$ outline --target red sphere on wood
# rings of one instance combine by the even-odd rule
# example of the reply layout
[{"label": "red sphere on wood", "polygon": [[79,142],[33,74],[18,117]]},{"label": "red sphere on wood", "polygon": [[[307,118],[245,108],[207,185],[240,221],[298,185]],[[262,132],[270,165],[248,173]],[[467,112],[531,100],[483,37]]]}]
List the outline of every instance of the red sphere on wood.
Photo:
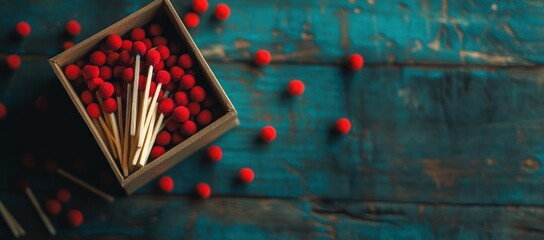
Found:
[{"label": "red sphere on wood", "polygon": [[183,122],[180,129],[183,135],[189,137],[196,133],[197,129],[197,128],[196,124],[192,121],[190,120],[186,120],[188,121]]},{"label": "red sphere on wood", "polygon": [[223,21],[229,18],[231,12],[230,8],[227,4],[223,3],[221,3],[217,5],[214,12],[217,19]]},{"label": "red sphere on wood", "polygon": [[155,77],[156,82],[161,84],[166,85],[170,83],[171,77],[169,72],[165,70],[162,70],[158,71]]},{"label": "red sphere on wood", "polygon": [[173,110],[175,106],[174,103],[174,101],[170,98],[165,98],[160,102],[158,107],[159,111],[160,112],[165,115],[169,115]]},{"label": "red sphere on wood", "polygon": [[160,47],[159,45],[156,49],[160,54],[161,61],[162,60],[166,60],[170,55],[170,51],[166,46],[162,45]]},{"label": "red sphere on wood", "polygon": [[119,35],[115,34],[112,34],[108,36],[106,40],[106,47],[111,50],[116,51],[121,48],[123,44],[123,40],[122,39]]},{"label": "red sphere on wood", "polygon": [[189,95],[191,100],[197,102],[202,102],[206,96],[206,92],[205,91],[202,87],[198,86],[194,86],[191,90]]},{"label": "red sphere on wood", "polygon": [[149,158],[152,160],[156,159],[163,155],[166,151],[164,147],[160,146],[154,146],[151,150]]},{"label": "red sphere on wood", "polygon": [[9,69],[12,70],[16,70],[20,68],[21,64],[21,59],[19,55],[13,54],[11,54],[6,57],[6,63]]},{"label": "red sphere on wood", "polygon": [[261,66],[263,66],[268,65],[271,61],[272,58],[270,52],[269,52],[266,50],[258,50],[255,55],[255,63]]},{"label": "red sphere on wood", "polygon": [[260,135],[263,141],[267,142],[271,142],[276,138],[277,132],[276,134],[276,129],[272,126],[266,126],[262,128],[261,131]]},{"label": "red sphere on wood", "polygon": [[86,105],[91,104],[93,101],[93,95],[89,90],[86,90],[82,91],[82,92],[80,97],[82,102]]},{"label": "red sphere on wood", "polygon": [[56,195],[56,197],[60,202],[65,203],[69,202],[71,198],[71,192],[68,190],[64,188],[60,188],[62,189],[57,190]]},{"label": "red sphere on wood", "polygon": [[156,66],[159,61],[160,63],[161,57],[160,53],[157,50],[151,49],[146,53],[146,59],[147,63],[151,64],[152,66]]},{"label": "red sphere on wood", "polygon": [[195,188],[197,193],[198,194],[200,198],[204,199],[208,199],[211,195],[211,190],[210,186],[206,183],[198,183]]},{"label": "red sphere on wood", "polygon": [[103,83],[99,85],[98,94],[103,98],[108,98],[112,96],[115,90],[115,89],[112,83],[108,82],[103,82]]},{"label": "red sphere on wood", "polygon": [[162,34],[162,28],[160,24],[154,23],[155,24],[151,24],[148,29],[148,32],[150,36],[158,36]]},{"label": "red sphere on wood", "polygon": [[140,41],[135,41],[132,46],[132,52],[135,54],[144,55],[146,53],[147,49],[147,47],[144,42]]},{"label": "red sphere on wood", "polygon": [[161,36],[157,36],[152,39],[152,42],[154,46],[166,46],[168,44],[168,40],[165,38]]},{"label": "red sphere on wood", "polygon": [[72,36],[77,36],[81,31],[81,26],[78,22],[74,20],[70,20],[66,25],[66,29],[67,33],[71,35]]},{"label": "red sphere on wood", "polygon": [[119,59],[120,55],[120,54],[116,52],[112,52],[107,54],[106,63],[108,65],[112,67],[115,67]]},{"label": "red sphere on wood", "polygon": [[353,54],[349,56],[347,60],[347,65],[350,70],[355,71],[362,69],[364,65],[364,61],[363,57],[359,54]]},{"label": "red sphere on wood", "polygon": [[99,69],[99,77],[106,81],[111,79],[112,75],[112,71],[111,67],[107,66],[101,66]]},{"label": "red sphere on wood", "polygon": [[127,40],[123,40],[121,48],[122,50],[131,51],[132,49],[133,42],[131,40],[125,39]]},{"label": "red sphere on wood", "polygon": [[193,75],[191,74],[186,74],[181,77],[180,86],[182,88],[186,90],[188,90],[192,88],[195,84],[196,81]]},{"label": "red sphere on wood", "polygon": [[75,43],[71,41],[65,41],[63,44],[63,49],[66,50],[76,45],[75,44]]},{"label": "red sphere on wood", "polygon": [[240,180],[245,183],[251,183],[254,179],[254,173],[252,169],[248,168],[244,168],[240,170],[239,175]]},{"label": "red sphere on wood", "polygon": [[47,201],[45,205],[45,208],[48,213],[52,215],[58,215],[61,211],[61,204],[58,200],[52,199],[51,199]]},{"label": "red sphere on wood", "polygon": [[181,106],[186,106],[188,103],[189,102],[188,97],[186,93],[182,91],[179,91],[174,94],[174,97],[176,105]]},{"label": "red sphere on wood", "polygon": [[165,146],[171,143],[171,134],[167,131],[162,131],[158,133],[156,139],[155,144],[162,146]]},{"label": "red sphere on wood", "polygon": [[172,191],[174,187],[174,182],[172,178],[168,176],[163,176],[159,181],[159,186],[162,191],[167,193]]},{"label": "red sphere on wood", "polygon": [[81,211],[75,209],[71,209],[67,214],[68,221],[72,227],[77,227],[81,225],[83,223],[84,217]]},{"label": "red sphere on wood", "polygon": [[17,33],[20,37],[24,37],[28,36],[31,32],[31,28],[30,24],[25,21],[21,21],[16,25],[15,29]]},{"label": "red sphere on wood", "polygon": [[134,41],[141,41],[145,39],[146,35],[145,30],[141,28],[134,28],[131,32],[131,39]]},{"label": "red sphere on wood", "polygon": [[211,145],[207,150],[207,155],[210,160],[214,162],[216,162],[220,161],[223,155],[222,149],[219,146],[215,145]]},{"label": "red sphere on wood", "polygon": [[335,127],[337,131],[341,134],[346,134],[350,132],[351,128],[351,123],[349,119],[345,118],[341,118],[337,120]]},{"label": "red sphere on wood", "polygon": [[104,52],[100,51],[96,51],[92,53],[90,57],[90,63],[94,65],[101,66],[105,64],[106,62],[106,55]]},{"label": "red sphere on wood", "polygon": [[89,90],[94,91],[98,89],[102,83],[104,83],[103,79],[99,77],[97,77],[87,82],[87,83]]},{"label": "red sphere on wood", "polygon": [[179,106],[175,108],[172,113],[172,119],[177,122],[179,123],[187,121],[189,119],[190,113],[187,107],[183,106]]},{"label": "red sphere on wood", "polygon": [[128,68],[124,68],[122,74],[122,78],[125,83],[129,83],[134,81],[134,69],[130,67],[126,67]]},{"label": "red sphere on wood", "polygon": [[188,69],[190,69],[193,65],[193,60],[189,54],[182,54],[178,59],[178,65],[183,68],[187,70]]},{"label": "red sphere on wood", "polygon": [[200,104],[197,102],[191,102],[187,104],[187,109],[188,107],[190,114],[193,116],[197,116],[195,115],[199,114],[201,107],[200,109]]},{"label": "red sphere on wood", "polygon": [[92,118],[96,119],[100,117],[101,113],[100,106],[96,103],[92,103],[88,105],[86,109],[89,116]]},{"label": "red sphere on wood", "polygon": [[288,85],[288,93],[292,96],[297,96],[302,95],[305,89],[304,83],[301,81],[296,79],[291,81],[290,82]]},{"label": "red sphere on wood", "polygon": [[212,112],[206,109],[204,110],[203,110],[198,114],[196,118],[196,122],[201,126],[206,126],[210,124],[212,120]]},{"label": "red sphere on wood", "polygon": [[117,111],[117,101],[113,98],[110,97],[110,98],[105,99],[103,102],[103,107],[105,112],[108,113],[113,113]]},{"label": "red sphere on wood", "polygon": [[193,5],[192,5],[195,12],[200,13],[204,13],[209,8],[209,4],[207,0],[193,0]]},{"label": "red sphere on wood", "polygon": [[177,66],[173,66],[172,68],[171,66],[170,72],[169,70],[171,76],[174,81],[178,81],[184,76],[185,72],[181,67]]},{"label": "red sphere on wood", "polygon": [[64,72],[66,77],[70,80],[73,81],[78,79],[81,75],[81,68],[76,65],[72,64],[66,67]]},{"label": "red sphere on wood", "polygon": [[83,67],[82,74],[83,78],[86,80],[92,79],[98,77],[99,75],[99,69],[97,66],[91,65],[86,65]]}]

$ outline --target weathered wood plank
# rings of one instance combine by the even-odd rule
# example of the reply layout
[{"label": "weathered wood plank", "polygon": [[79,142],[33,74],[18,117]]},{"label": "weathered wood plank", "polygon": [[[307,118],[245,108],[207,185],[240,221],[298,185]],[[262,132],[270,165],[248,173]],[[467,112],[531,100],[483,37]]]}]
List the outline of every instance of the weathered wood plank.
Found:
[{"label": "weathered wood plank", "polygon": [[[452,70],[417,68],[372,67],[355,74],[346,74],[336,66],[278,65],[258,69],[242,64],[226,64],[214,63],[212,68],[239,112],[241,126],[216,142],[224,148],[224,159],[216,165],[208,164],[201,151],[169,172],[176,182],[175,194],[188,194],[199,181],[209,181],[217,195],[275,197],[286,198],[313,197],[391,201],[440,202],[470,204],[518,204],[541,205],[544,194],[540,191],[544,178],[544,171],[541,167],[543,153],[544,131],[541,125],[544,111],[539,108],[544,104],[541,71],[521,69],[492,70],[464,69]],[[57,159],[63,167],[73,171],[74,159],[81,158],[90,169],[77,174],[98,183],[99,172],[108,168],[91,136],[45,62],[29,60],[23,68],[12,75],[1,77],[0,99],[10,107],[10,116],[0,124],[0,151],[11,167],[0,168],[0,189],[8,189],[20,173],[16,171],[20,154],[31,149],[43,159]],[[349,116],[353,123],[353,133],[344,137],[335,137],[330,131],[331,125],[338,117]],[[306,93],[301,97],[292,100],[284,95],[285,86],[292,77],[306,81]],[[260,127],[273,124],[278,129],[278,139],[267,146],[256,141]],[[237,172],[243,167],[253,167],[257,176],[254,184],[244,186],[235,182]],[[49,111],[42,113],[33,111],[32,104],[39,93],[47,95],[51,102]],[[53,190],[59,185],[39,182],[41,188]],[[68,141],[61,143],[50,141],[52,134]],[[155,186],[146,186],[138,194],[150,193]],[[50,175],[31,174],[37,182]]]},{"label": "weathered wood plank", "polygon": [[[272,50],[276,62],[338,63],[350,52],[360,52],[365,55],[367,63],[423,64],[428,63],[452,64],[531,65],[544,63],[542,48],[544,40],[544,9],[541,2],[532,0],[506,1],[484,0],[476,3],[471,1],[388,0],[374,1],[296,1],[282,0],[278,1],[229,1],[233,15],[228,21],[220,23],[214,20],[210,11],[203,15],[200,27],[191,31],[197,43],[210,60],[248,60],[257,49],[264,48]],[[134,11],[148,2],[147,0],[127,1],[56,1],[47,2],[27,1],[11,1],[4,3],[0,11],[1,16],[11,16],[0,19],[0,54],[13,52],[31,55],[54,55],[60,51],[64,40],[64,24],[71,18],[79,19],[83,27],[82,34],[75,40],[80,41]],[[32,36],[19,42],[10,31],[19,20],[28,20],[33,26]],[[189,1],[173,1],[181,15],[188,10]],[[219,1],[210,1],[212,8]]]},{"label": "weathered wood plank", "polygon": [[[462,206],[397,203],[367,202],[278,199],[229,198],[215,197],[205,202],[184,197],[164,196],[159,197],[146,195],[120,199],[113,204],[102,203],[98,205],[95,201],[76,197],[71,203],[64,205],[65,211],[73,207],[81,209],[85,216],[85,222],[77,230],[67,226],[63,215],[51,218],[58,231],[58,239],[236,239],[382,239],[386,240],[423,239],[538,239],[544,238],[544,209],[532,207],[510,207]],[[4,194],[3,200],[7,199],[7,205],[25,228],[33,231],[28,231],[28,239],[45,238],[47,234],[28,202],[22,194]],[[3,222],[0,226],[0,239],[9,238],[9,231]]]}]

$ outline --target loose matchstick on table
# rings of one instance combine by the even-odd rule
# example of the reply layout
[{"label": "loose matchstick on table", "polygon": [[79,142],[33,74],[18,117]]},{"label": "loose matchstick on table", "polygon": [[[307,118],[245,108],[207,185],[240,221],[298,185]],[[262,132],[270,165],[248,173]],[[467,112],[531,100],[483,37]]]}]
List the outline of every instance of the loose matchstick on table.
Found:
[{"label": "loose matchstick on table", "polygon": [[94,187],[80,179],[68,173],[60,168],[56,168],[55,172],[71,181],[76,184],[84,188],[102,198],[109,202],[114,202],[115,198],[112,196]]},{"label": "loose matchstick on table", "polygon": [[26,233],[25,231],[18,222],[8,210],[5,206],[1,200],[0,203],[0,212],[3,218],[10,229],[15,238],[18,238],[23,236],[27,234]]},{"label": "loose matchstick on table", "polygon": [[28,183],[29,182],[23,181],[22,186],[27,196],[41,219],[48,231],[52,236],[56,235],[56,231],[51,222],[43,210],[41,206],[35,196]]}]

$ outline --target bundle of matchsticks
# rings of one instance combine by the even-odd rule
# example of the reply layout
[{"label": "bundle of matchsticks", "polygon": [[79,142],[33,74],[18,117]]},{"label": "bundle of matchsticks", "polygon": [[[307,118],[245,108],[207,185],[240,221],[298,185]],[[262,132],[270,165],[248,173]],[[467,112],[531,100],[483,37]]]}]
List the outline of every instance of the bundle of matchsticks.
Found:
[{"label": "bundle of matchsticks", "polygon": [[[87,61],[83,59],[66,67],[64,71],[66,78],[81,89],[81,100],[86,106],[87,112],[112,156],[119,162],[120,169],[125,177],[143,167],[150,161],[159,157],[169,149],[208,125],[213,120],[215,100],[209,95],[197,80],[193,69],[193,58],[188,54],[175,55],[181,51],[175,44],[168,45],[168,40],[161,35],[161,26],[153,23],[146,34],[142,27],[131,30],[130,36],[123,40],[120,36],[113,34],[106,38],[100,49],[92,52]],[[154,39],[146,38],[147,34]]]}]

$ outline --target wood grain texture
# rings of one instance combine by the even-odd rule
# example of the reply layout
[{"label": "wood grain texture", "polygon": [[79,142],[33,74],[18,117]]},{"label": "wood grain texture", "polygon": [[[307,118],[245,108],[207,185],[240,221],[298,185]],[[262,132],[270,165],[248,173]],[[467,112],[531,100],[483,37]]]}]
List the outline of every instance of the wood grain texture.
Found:
[{"label": "wood grain texture", "polygon": [[[544,62],[542,48],[544,25],[544,9],[541,2],[532,0],[506,1],[483,0],[478,2],[445,0],[441,1],[420,0],[340,1],[261,1],[239,0],[229,2],[233,13],[229,20],[221,23],[214,20],[211,10],[202,16],[200,27],[191,31],[196,41],[209,60],[249,60],[258,48],[270,49],[274,55],[274,62],[339,63],[351,52],[362,52],[368,64],[429,64],[535,65]],[[56,0],[46,2],[8,1],[0,11],[3,16],[15,16],[0,19],[0,37],[3,43],[0,47],[2,53],[12,52],[31,55],[54,55],[62,50],[62,42],[67,39],[64,33],[64,24],[71,19],[77,19],[82,25],[82,34],[74,40],[79,41],[97,32],[149,2],[145,0],[127,1],[89,1],[77,0],[68,2]],[[32,37],[19,42],[11,30],[19,20],[28,20],[33,27]],[[173,1],[176,8],[182,14],[188,10],[190,1]],[[211,8],[220,1],[210,1]]]}]

